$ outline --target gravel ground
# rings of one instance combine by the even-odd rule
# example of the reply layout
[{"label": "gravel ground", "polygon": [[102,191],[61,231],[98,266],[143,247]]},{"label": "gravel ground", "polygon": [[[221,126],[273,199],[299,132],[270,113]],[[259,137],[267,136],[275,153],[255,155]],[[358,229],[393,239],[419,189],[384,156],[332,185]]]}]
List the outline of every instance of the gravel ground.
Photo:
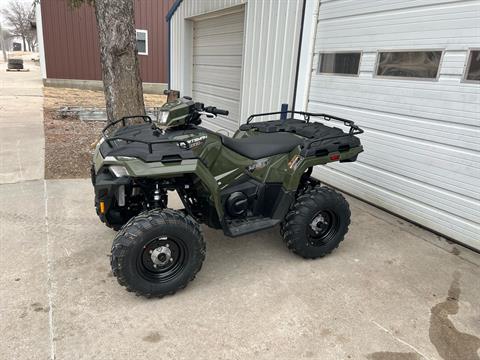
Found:
[{"label": "gravel ground", "polygon": [[73,118],[62,119],[57,117],[55,111],[44,109],[44,116],[45,144],[45,179],[52,179],[75,178],[85,178],[90,176],[89,173],[93,150],[92,145],[98,138],[101,131],[106,123],[102,121],[83,121]]},{"label": "gravel ground", "polygon": [[[90,176],[90,167],[93,149],[92,144],[97,141],[105,124],[103,121],[81,121],[76,117],[63,118],[58,116],[57,111],[60,107],[69,106],[102,107],[104,103],[103,93],[98,91],[58,88],[44,88],[44,120],[45,142],[45,179],[86,178]],[[145,106],[160,106],[165,100],[165,96],[161,95],[145,94]]]}]

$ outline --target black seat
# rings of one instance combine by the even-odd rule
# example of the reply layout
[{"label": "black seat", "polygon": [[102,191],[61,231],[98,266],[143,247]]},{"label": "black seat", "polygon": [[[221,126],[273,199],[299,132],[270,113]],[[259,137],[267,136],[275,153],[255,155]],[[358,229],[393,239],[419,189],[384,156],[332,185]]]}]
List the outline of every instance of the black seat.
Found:
[{"label": "black seat", "polygon": [[254,160],[279,154],[287,153],[294,149],[297,146],[303,143],[303,139],[290,133],[282,133],[275,133],[255,135],[244,138],[240,138],[236,139],[222,136],[222,141],[225,146],[241,155]]}]

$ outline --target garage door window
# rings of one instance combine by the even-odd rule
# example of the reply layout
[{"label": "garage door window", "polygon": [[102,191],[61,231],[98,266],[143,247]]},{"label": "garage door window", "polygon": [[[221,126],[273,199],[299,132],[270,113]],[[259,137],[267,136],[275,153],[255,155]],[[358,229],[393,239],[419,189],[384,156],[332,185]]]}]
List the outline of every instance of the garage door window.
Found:
[{"label": "garage door window", "polygon": [[442,55],[442,51],[386,51],[378,53],[376,75],[386,77],[416,78],[417,79],[436,79],[438,76],[440,63]]},{"label": "garage door window", "polygon": [[147,30],[136,30],[136,44],[139,56],[140,55],[148,55],[148,34]]},{"label": "garage door window", "polygon": [[358,76],[360,60],[361,56],[361,52],[337,52],[333,53],[319,53],[319,60],[317,72],[319,74],[328,74],[345,75],[349,75]]},{"label": "garage door window", "polygon": [[479,82],[480,80],[480,50],[470,50],[469,56],[464,78],[467,81],[472,81]]}]

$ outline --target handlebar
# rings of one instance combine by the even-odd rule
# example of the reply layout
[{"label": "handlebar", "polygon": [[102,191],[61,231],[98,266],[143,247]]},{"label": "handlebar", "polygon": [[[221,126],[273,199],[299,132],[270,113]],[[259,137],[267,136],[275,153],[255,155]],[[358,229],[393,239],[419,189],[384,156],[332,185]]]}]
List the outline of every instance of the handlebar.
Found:
[{"label": "handlebar", "polygon": [[229,111],[227,110],[218,109],[218,108],[211,106],[204,108],[204,111],[211,113],[215,115],[222,115],[227,116],[229,115]]}]

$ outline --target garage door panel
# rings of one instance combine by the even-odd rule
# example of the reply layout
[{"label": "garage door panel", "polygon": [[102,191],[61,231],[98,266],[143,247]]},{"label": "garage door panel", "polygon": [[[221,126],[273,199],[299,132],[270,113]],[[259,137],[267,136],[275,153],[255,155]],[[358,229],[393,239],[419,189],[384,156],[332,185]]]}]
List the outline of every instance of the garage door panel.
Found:
[{"label": "garage door panel", "polygon": [[392,80],[375,78],[365,79],[361,78],[345,79],[334,78],[326,76],[313,75],[310,96],[311,100],[320,103],[340,104],[349,107],[355,107],[383,112],[401,114],[421,118],[425,118],[476,126],[478,122],[478,113],[480,109],[480,104],[475,102],[476,95],[473,88],[467,85],[463,89],[451,84],[436,83],[424,84],[420,81]]},{"label": "garage door panel", "polygon": [[[243,31],[244,13],[243,9],[238,11],[238,12],[225,15],[218,16],[207,19],[196,21],[194,23],[194,29],[204,31],[215,31],[215,29],[233,24],[243,24],[239,31]],[[229,30],[228,26],[225,30]]]},{"label": "garage door panel", "polygon": [[370,166],[364,163],[358,163],[351,166],[339,165],[336,164],[331,167],[353,177],[360,178],[374,185],[382,188],[389,189],[402,196],[411,198],[440,210],[456,214],[462,214],[462,217],[473,222],[480,222],[480,201],[468,198],[412,179],[382,170],[375,166]]},{"label": "garage door panel", "polygon": [[209,55],[194,55],[193,62],[197,65],[221,66],[230,67],[236,67],[240,68],[242,64],[242,59],[241,55],[225,55],[221,56]]},{"label": "garage door panel", "polygon": [[[461,17],[467,24],[464,24],[465,28],[459,28],[458,20],[452,17],[449,13],[445,14],[429,15],[428,17],[423,14],[417,18],[411,17],[408,22],[394,17],[389,17],[382,20],[376,20],[369,26],[362,26],[361,30],[354,33],[351,31],[358,30],[359,23],[350,21],[342,23],[339,22],[337,26],[328,29],[328,42],[345,41],[346,37],[353,39],[358,38],[362,39],[366,36],[378,36],[378,29],[384,27],[388,27],[389,33],[383,33],[380,38],[374,37],[374,41],[416,40],[438,38],[447,38],[449,32],[455,31],[456,35],[462,37],[474,37],[474,33],[465,26],[469,23],[472,25],[479,19],[470,11],[455,14]],[[323,44],[326,42],[319,40],[319,44]],[[325,33],[325,41],[327,37]]]},{"label": "garage door panel", "polygon": [[194,47],[207,47],[218,46],[233,45],[237,45],[242,46],[243,42],[243,33],[228,33],[219,35],[199,37],[194,37]]},{"label": "garage door panel", "polygon": [[414,140],[402,138],[386,133],[379,133],[373,134],[368,132],[362,138],[374,149],[380,148],[386,157],[393,159],[397,158],[401,161],[408,162],[412,167],[419,166],[417,167],[431,166],[439,172],[443,170],[447,171],[452,170],[458,175],[472,175],[478,177],[480,174],[480,156],[474,153],[470,154],[457,151],[453,148],[429,146]]},{"label": "garage door panel", "polygon": [[389,189],[384,189],[369,183],[360,178],[351,177],[327,166],[322,166],[315,169],[314,175],[327,183],[332,184],[341,189],[345,189],[351,194],[413,221],[435,230],[447,236],[455,239],[475,248],[479,248],[480,244],[480,239],[477,237],[480,232],[480,225],[466,220],[459,216],[450,213],[437,210],[427,204],[422,204],[414,199],[405,197],[397,194]]},{"label": "garage door panel", "polygon": [[[193,91],[199,93],[215,96],[218,92],[220,90],[218,86],[217,86],[206,84],[196,82],[196,83],[193,84]],[[233,89],[223,88],[221,89],[222,93],[222,98],[229,99],[237,102],[240,96],[240,90],[238,89]]]},{"label": "garage door panel", "polygon": [[473,199],[480,200],[480,192],[478,189],[478,179],[480,171],[478,165],[470,166],[461,165],[453,161],[449,162],[440,160],[432,161],[436,155],[423,155],[419,154],[413,149],[394,147],[387,143],[377,142],[367,138],[362,138],[365,151],[360,157],[360,162],[387,172],[420,181],[425,184],[433,186]]},{"label": "garage door panel", "polygon": [[[479,1],[471,1],[457,2],[448,6],[435,6],[436,2],[430,1],[430,6],[402,12],[388,11],[370,16],[362,16],[344,17],[328,21],[320,21],[316,41],[316,49],[323,48],[349,48],[353,43],[363,49],[376,48],[391,48],[395,46],[406,48],[422,46],[433,47],[438,46],[442,47],[446,44],[463,44],[478,45],[480,41],[477,34],[471,30],[477,28]],[[333,3],[325,3],[320,14],[329,6],[337,6]],[[369,3],[359,2],[364,9],[370,8]]]},{"label": "garage door panel", "polygon": [[218,25],[211,27],[195,27],[195,31],[194,38],[207,38],[211,36],[215,36],[220,35],[231,33],[238,33],[243,34],[243,15],[239,19],[237,23],[233,22],[227,23],[223,25]]},{"label": "garage door panel", "polygon": [[340,117],[349,118],[355,117],[362,125],[370,130],[392,133],[403,136],[411,137],[416,139],[448,145],[467,150],[467,155],[473,150],[480,151],[480,129],[472,126],[442,122],[416,118],[403,115],[387,114],[366,109],[352,109],[342,105],[337,105],[321,104],[316,106],[312,103],[312,109],[329,113],[335,114]]},{"label": "garage door panel", "polygon": [[[477,84],[466,83],[462,80],[468,48],[480,47],[478,32],[478,8],[480,1],[460,1],[441,4],[432,0],[406,2],[341,0],[322,2],[316,38],[308,103],[308,111],[330,113],[353,120],[366,130],[361,137],[365,151],[354,164],[334,164],[316,169],[315,174],[323,181],[480,250],[480,94]],[[423,81],[412,79],[394,79],[374,76],[378,50],[422,50],[435,48],[444,49],[438,79]],[[341,50],[361,50],[362,54],[359,77],[351,77],[317,74],[318,52]]]},{"label": "garage door panel", "polygon": [[228,129],[231,136],[238,127],[240,108],[240,98],[242,63],[244,21],[244,9],[241,11],[194,22],[193,41],[193,69],[192,94],[195,100],[211,106],[215,106],[229,111],[229,116],[211,120],[205,119],[203,125],[215,131],[221,128]]},{"label": "garage door panel", "polygon": [[[461,177],[461,183],[473,185],[477,184],[480,170],[477,164],[464,165],[456,162],[443,159],[441,158],[447,158],[446,154],[430,154],[417,150],[413,147],[406,147],[401,144],[392,146],[392,140],[390,143],[378,141],[378,137],[366,137],[364,141],[365,152],[372,151],[378,159],[386,161],[390,160],[393,166],[400,164],[407,164],[412,171],[421,171],[430,175],[426,178],[436,178],[453,179]],[[396,169],[391,171],[395,173]],[[459,189],[463,188],[460,185]]]},{"label": "garage door panel", "polygon": [[231,56],[235,55],[238,56],[242,56],[242,46],[228,44],[221,47],[193,47],[193,55],[196,56],[202,55],[209,56]]},{"label": "garage door panel", "polygon": [[205,84],[215,85],[219,87],[231,89],[240,89],[240,85],[241,75],[238,68],[227,68],[212,66],[198,65],[194,65],[193,73],[194,79],[194,84],[198,82]]},{"label": "garage door panel", "polygon": [[480,200],[480,194],[478,191],[478,181],[472,177],[468,183],[454,177],[444,177],[440,175],[427,175],[425,169],[412,168],[412,167],[401,162],[394,163],[389,159],[381,158],[367,151],[360,156],[362,156],[361,163],[362,163],[402,176],[437,187],[444,189],[453,193],[469,197],[476,200]]},{"label": "garage door panel", "polygon": [[[320,20],[324,20],[341,17],[348,17],[350,18],[354,16],[383,12],[381,11],[404,11],[404,1],[380,0],[369,0],[369,5],[367,8],[362,1],[354,0],[344,0],[342,3],[330,4],[326,1],[322,1],[322,10],[319,15]],[[423,6],[432,6],[432,0],[410,0],[408,6],[411,8]],[[453,0],[437,0],[436,4],[448,3]]]}]

